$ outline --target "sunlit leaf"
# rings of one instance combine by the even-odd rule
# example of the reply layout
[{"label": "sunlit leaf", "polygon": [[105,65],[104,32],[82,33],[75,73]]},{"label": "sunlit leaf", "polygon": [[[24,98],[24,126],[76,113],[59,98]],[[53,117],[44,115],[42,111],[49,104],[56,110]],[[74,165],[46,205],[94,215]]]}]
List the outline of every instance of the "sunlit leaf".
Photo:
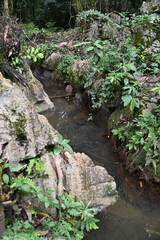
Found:
[{"label": "sunlit leaf", "polygon": [[73,153],[73,149],[72,148],[69,144],[65,143],[66,144],[63,144],[64,149],[71,153]]},{"label": "sunlit leaf", "polygon": [[7,174],[3,174],[2,177],[3,180],[5,184],[8,184],[9,182],[9,176]]},{"label": "sunlit leaf", "polygon": [[58,142],[61,144],[63,140],[63,136],[60,134],[58,134]]}]

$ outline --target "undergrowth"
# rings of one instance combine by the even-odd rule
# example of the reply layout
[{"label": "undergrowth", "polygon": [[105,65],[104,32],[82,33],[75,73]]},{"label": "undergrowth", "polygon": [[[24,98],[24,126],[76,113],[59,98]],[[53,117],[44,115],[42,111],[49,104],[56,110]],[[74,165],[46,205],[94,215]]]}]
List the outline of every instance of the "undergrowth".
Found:
[{"label": "undergrowth", "polygon": [[[98,228],[97,224],[98,220],[94,216],[94,209],[90,208],[90,202],[86,205],[81,201],[77,201],[75,197],[65,193],[56,197],[58,198],[52,196],[53,190],[41,191],[34,181],[35,176],[41,178],[45,177],[50,173],[43,174],[45,170],[45,166],[40,157],[35,157],[37,158],[30,159],[20,162],[22,164],[23,168],[11,165],[7,160],[0,159],[0,166],[3,171],[2,175],[3,185],[3,189],[2,198],[6,197],[11,200],[13,207],[16,203],[15,219],[11,219],[15,222],[8,226],[1,239],[4,240],[26,240],[24,239],[36,240],[60,238],[68,240],[82,240],[86,231]],[[72,153],[73,152],[68,139],[64,139],[62,135],[58,134],[58,143],[48,152],[55,157],[62,153],[64,149]],[[33,199],[37,199],[39,203],[43,204],[44,208],[49,209],[55,209],[55,218],[52,217],[44,212],[39,212],[36,207],[32,202]],[[21,197],[23,195],[28,196],[27,200],[17,202],[17,196]],[[15,177],[9,175],[10,170],[15,171]],[[7,188],[7,195],[5,192]]]}]

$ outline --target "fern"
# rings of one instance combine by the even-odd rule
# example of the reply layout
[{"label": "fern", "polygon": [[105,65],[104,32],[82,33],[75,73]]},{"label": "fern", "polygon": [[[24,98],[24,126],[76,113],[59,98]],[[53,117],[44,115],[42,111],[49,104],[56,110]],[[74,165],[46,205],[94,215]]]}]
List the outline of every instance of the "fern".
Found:
[{"label": "fern", "polygon": [[29,176],[30,174],[35,172],[41,175],[42,175],[45,170],[45,168],[44,164],[40,158],[38,157],[36,158],[34,158],[29,160],[29,163],[27,167],[27,172]]}]

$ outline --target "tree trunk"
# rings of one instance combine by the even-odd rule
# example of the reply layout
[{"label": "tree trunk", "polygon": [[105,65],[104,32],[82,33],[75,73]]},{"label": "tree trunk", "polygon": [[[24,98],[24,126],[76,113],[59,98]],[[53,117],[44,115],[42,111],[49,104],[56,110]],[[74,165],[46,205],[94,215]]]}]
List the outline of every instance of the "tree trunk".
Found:
[{"label": "tree trunk", "polygon": [[8,17],[9,15],[9,5],[8,0],[4,0],[4,13],[3,11],[4,16]]},{"label": "tree trunk", "polygon": [[10,0],[9,9],[10,16],[11,15],[13,15],[14,6],[13,1],[14,0]]},{"label": "tree trunk", "polygon": [[73,6],[76,12],[77,13],[91,9],[96,9],[96,7],[97,1],[93,0],[72,0]]}]

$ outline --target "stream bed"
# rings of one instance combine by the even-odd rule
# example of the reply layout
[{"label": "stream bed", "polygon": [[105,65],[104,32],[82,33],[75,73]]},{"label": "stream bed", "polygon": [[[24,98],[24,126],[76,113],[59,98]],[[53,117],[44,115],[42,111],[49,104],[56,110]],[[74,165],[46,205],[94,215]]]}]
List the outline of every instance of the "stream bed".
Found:
[{"label": "stream bed", "polygon": [[155,240],[160,239],[160,235],[154,234],[153,232],[160,232],[160,190],[157,186],[152,188],[132,175],[125,171],[122,163],[119,154],[115,152],[109,139],[107,133],[107,119],[104,113],[99,112],[94,114],[93,121],[88,121],[89,112],[87,107],[83,105],[77,105],[72,101],[68,101],[66,98],[60,97],[55,98],[54,96],[60,96],[65,94],[65,91],[58,86],[57,87],[50,81],[42,81],[45,89],[49,96],[51,96],[56,107],[56,112],[46,112],[45,115],[53,127],[59,131],[65,138],[70,139],[70,144],[76,152],[84,152],[97,164],[105,167],[109,173],[115,178],[120,198],[117,204],[108,208],[96,217],[100,218],[99,229],[86,234],[85,240],[148,240],[146,239]]}]

